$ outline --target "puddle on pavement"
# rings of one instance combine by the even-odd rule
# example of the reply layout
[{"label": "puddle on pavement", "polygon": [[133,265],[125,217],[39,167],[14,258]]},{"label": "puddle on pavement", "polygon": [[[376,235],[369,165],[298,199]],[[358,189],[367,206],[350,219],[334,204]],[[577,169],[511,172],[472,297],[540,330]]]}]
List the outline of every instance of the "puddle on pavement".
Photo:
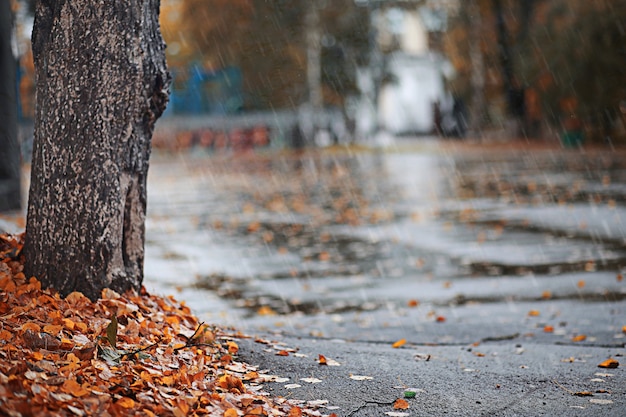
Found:
[{"label": "puddle on pavement", "polygon": [[[161,247],[163,256],[183,267],[193,265],[193,280],[182,285],[196,292],[209,291],[252,315],[335,313],[384,309],[391,303],[405,305],[408,299],[444,304],[484,303],[506,300],[542,300],[536,290],[547,287],[553,299],[622,300],[626,291],[616,278],[626,267],[626,211],[624,203],[626,173],[623,156],[615,155],[556,154],[533,152],[523,155],[485,153],[471,156],[452,153],[313,151],[224,157],[184,155],[158,158],[151,167],[148,244]],[[532,291],[511,287],[482,292],[481,287],[497,287],[498,278],[532,282]]]}]

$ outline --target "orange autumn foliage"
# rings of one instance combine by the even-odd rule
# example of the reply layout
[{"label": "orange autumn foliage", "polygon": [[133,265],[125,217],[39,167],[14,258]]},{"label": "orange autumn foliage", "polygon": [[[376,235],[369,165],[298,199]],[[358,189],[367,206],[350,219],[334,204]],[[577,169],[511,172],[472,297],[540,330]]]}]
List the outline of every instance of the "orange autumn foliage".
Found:
[{"label": "orange autumn foliage", "polygon": [[[98,415],[120,416],[251,415],[269,415],[269,410],[275,410],[274,415],[288,415],[296,404],[290,400],[279,401],[246,389],[246,385],[264,381],[253,366],[236,361],[237,345],[232,339],[236,336],[200,323],[187,306],[178,302],[172,297],[156,297],[144,291],[121,294],[105,289],[100,300],[94,303],[80,293],[73,293],[63,299],[53,289],[42,289],[39,280],[23,275],[22,236],[0,235],[0,399],[0,415],[42,415],[69,416]],[[118,324],[114,329],[110,324],[114,321]]]}]

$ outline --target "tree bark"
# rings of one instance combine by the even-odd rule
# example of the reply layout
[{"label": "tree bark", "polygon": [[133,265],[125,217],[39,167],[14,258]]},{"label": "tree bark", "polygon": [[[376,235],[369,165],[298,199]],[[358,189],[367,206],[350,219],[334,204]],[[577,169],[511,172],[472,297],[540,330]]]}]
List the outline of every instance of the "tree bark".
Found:
[{"label": "tree bark", "polygon": [[466,4],[468,8],[468,12],[470,20],[469,37],[469,52],[471,64],[471,85],[472,95],[470,113],[470,124],[469,129],[472,135],[476,137],[480,135],[485,122],[487,110],[485,96],[485,66],[481,43],[482,17],[478,0],[469,0]]},{"label": "tree bark", "polygon": [[20,151],[17,133],[17,118],[16,81],[15,76],[17,62],[12,50],[11,45],[13,18],[10,1],[0,1],[0,7],[0,211],[20,209],[21,205],[20,160]]},{"label": "tree bark", "polygon": [[45,287],[54,287],[63,296],[78,290],[93,300],[99,298],[104,287],[120,292],[132,288],[139,289],[143,280],[144,243],[144,224],[146,208],[146,184],[152,135],[155,123],[167,105],[169,80],[158,19],[160,0],[37,0],[32,42],[36,75],[36,100],[34,144],[24,252],[26,258],[25,273],[36,276]]}]

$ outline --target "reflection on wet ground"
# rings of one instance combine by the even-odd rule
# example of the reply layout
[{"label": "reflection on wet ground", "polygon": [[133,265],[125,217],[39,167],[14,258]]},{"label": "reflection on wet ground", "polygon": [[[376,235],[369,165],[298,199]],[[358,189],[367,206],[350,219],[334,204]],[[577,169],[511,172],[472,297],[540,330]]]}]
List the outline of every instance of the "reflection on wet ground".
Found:
[{"label": "reflection on wet ground", "polygon": [[429,303],[435,306],[573,298],[588,301],[616,301],[626,298],[626,285],[620,280],[626,264],[626,159],[619,153],[550,150],[484,151],[433,147],[384,151],[315,150],[297,154],[283,152],[226,156],[181,155],[156,158],[150,172],[146,274],[148,287],[166,292],[175,286],[197,311],[218,316],[217,311],[236,310],[240,320],[259,316],[329,314],[387,309]]}]

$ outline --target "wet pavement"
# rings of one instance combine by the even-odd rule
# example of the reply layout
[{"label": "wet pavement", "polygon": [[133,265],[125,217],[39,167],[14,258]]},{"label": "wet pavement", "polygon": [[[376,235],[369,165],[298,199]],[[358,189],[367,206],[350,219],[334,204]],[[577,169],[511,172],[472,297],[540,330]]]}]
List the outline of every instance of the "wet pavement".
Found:
[{"label": "wet pavement", "polygon": [[[208,155],[200,152],[154,157],[150,171],[147,231],[146,287],[153,292],[169,294],[186,301],[204,321],[234,327],[247,334],[301,351],[282,358],[275,346],[242,340],[242,357],[291,378],[289,383],[268,383],[272,393],[309,400],[328,399],[326,414],[349,415],[576,415],[620,415],[626,407],[624,365],[626,313],[626,191],[626,154],[614,151],[502,146],[483,149],[414,139],[386,149],[313,150],[299,153],[276,151],[230,155]],[[395,410],[387,403],[403,393],[401,387],[416,387],[422,409]],[[327,355],[343,364],[338,368],[318,365],[317,354]],[[596,366],[610,356],[622,362],[618,369],[602,370]],[[368,386],[347,376],[361,372],[379,380]],[[321,383],[299,382],[295,389],[290,383],[314,374]],[[589,398],[575,394],[589,391]]]}]

